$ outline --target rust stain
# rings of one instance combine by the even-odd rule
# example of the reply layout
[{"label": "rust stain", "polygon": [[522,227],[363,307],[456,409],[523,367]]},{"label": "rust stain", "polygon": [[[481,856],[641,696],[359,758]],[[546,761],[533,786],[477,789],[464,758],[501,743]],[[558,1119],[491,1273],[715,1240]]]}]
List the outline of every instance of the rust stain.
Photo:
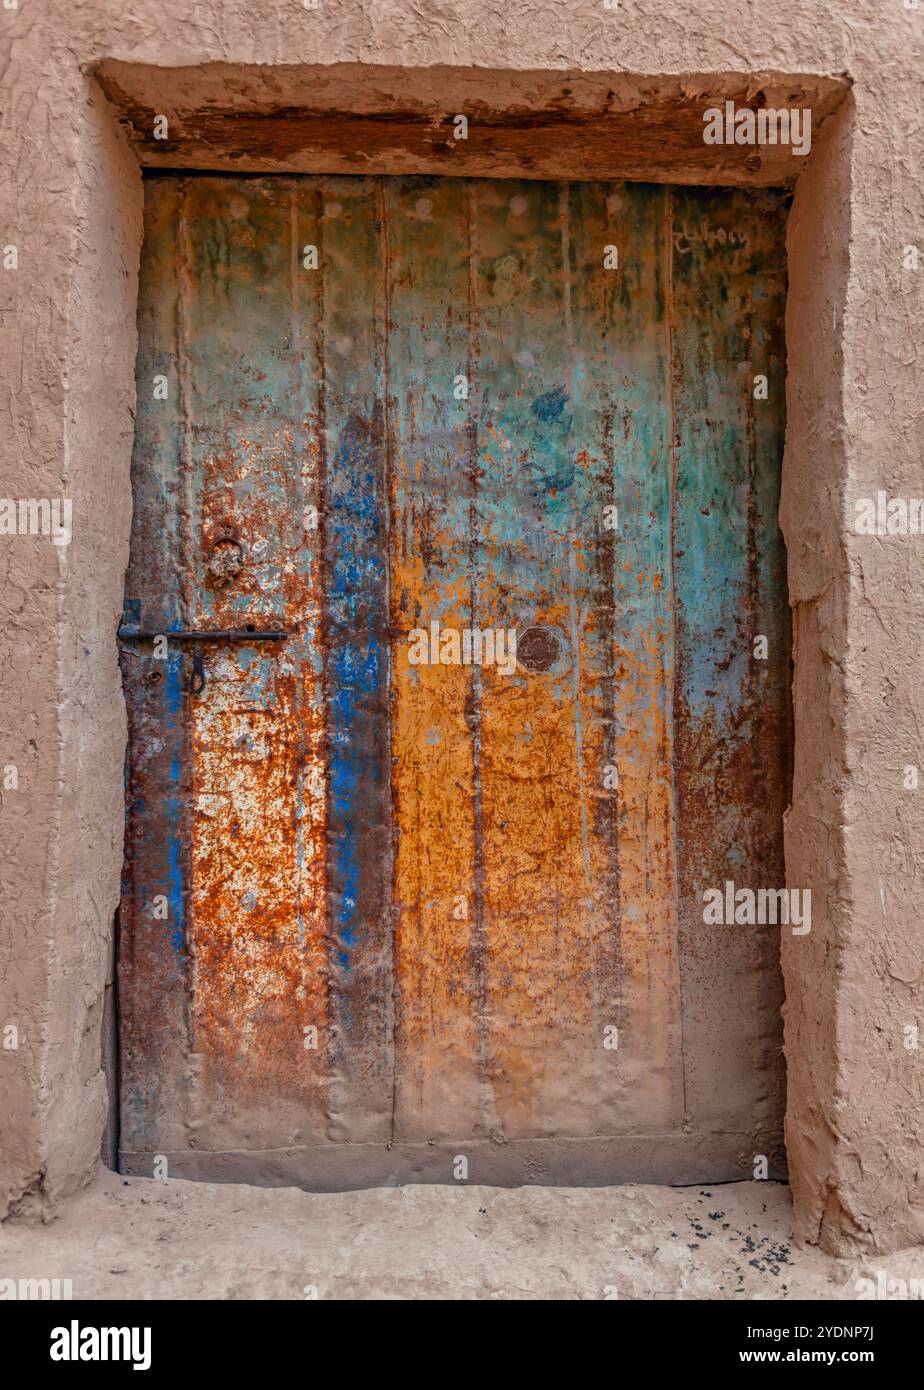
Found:
[{"label": "rust stain", "polygon": [[[201,533],[201,554],[209,554],[211,537],[228,529],[228,495],[239,497],[234,523],[243,565],[196,615],[202,626],[233,626],[245,615],[259,624],[271,619],[293,629],[295,635],[278,655],[267,656],[258,648],[216,649],[209,653],[207,695],[190,706],[194,758],[191,903],[195,920],[195,1047],[220,1074],[222,1086],[230,1092],[272,1085],[300,1096],[305,1088],[304,1026],[317,1027],[322,1038],[327,1025],[326,926],[323,913],[326,815],[323,764],[324,711],[314,686],[316,660],[301,629],[306,614],[319,607],[317,557],[310,561],[293,535],[292,517],[298,514],[290,485],[279,491],[279,506],[270,507],[273,476],[295,483],[295,442],[291,431],[280,431],[269,449],[241,440],[232,455],[216,455],[204,461]],[[257,475],[260,489],[233,486]]]},{"label": "rust stain", "polygon": [[[705,941],[694,908],[703,882],[737,864],[754,879],[779,874],[789,746],[784,572],[775,523],[782,403],[761,415],[746,384],[763,362],[782,375],[781,201],[643,187],[505,180],[149,180],[139,373],[166,368],[179,387],[163,408],[140,404],[130,593],[165,627],[283,626],[292,634],[278,649],[206,643],[202,694],[188,689],[188,655],[123,654],[132,741],[124,908],[124,1125],[126,1148],[281,1148],[342,1140],[358,1143],[675,1133],[735,1127],[734,1095],[707,1082],[752,1068],[753,1115],[778,1119],[776,979],[768,945]],[[515,631],[516,665],[412,662],[409,633],[440,628]],[[635,252],[602,288],[599,251],[614,227]],[[749,656],[754,632],[767,630],[773,657],[761,668]],[[741,1008],[717,1004],[724,973],[741,984]],[[301,249],[319,247],[321,270],[303,274]],[[677,225],[709,231],[676,250]],[[723,1059],[711,1057],[710,1027],[722,1027]],[[160,893],[171,902],[166,922],[149,908]]]}]

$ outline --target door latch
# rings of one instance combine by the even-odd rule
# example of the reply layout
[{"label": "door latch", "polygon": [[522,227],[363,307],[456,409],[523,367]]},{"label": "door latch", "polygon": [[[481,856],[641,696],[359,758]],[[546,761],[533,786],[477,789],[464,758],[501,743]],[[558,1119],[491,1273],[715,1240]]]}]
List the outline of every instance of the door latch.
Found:
[{"label": "door latch", "polygon": [[238,642],[245,644],[260,642],[281,643],[292,635],[291,630],[259,628],[251,624],[232,628],[174,629],[142,629],[141,624],[140,603],[136,600],[127,600],[124,607],[123,618],[117,632],[119,642],[148,642],[159,638],[191,645],[193,650],[193,668],[189,688],[193,695],[201,694],[206,682],[203,653],[203,645],[208,643]]}]

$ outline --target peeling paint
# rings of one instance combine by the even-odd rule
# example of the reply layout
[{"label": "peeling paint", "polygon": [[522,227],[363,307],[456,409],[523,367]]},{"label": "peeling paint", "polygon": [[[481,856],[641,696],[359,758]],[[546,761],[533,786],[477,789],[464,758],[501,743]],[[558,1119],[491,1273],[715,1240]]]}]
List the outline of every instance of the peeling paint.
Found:
[{"label": "peeling paint", "polygon": [[[172,655],[165,681],[148,652],[125,657],[133,752],[123,983],[126,1149],[273,1150],[330,1142],[398,1143],[780,1129],[779,973],[770,947],[709,941],[695,919],[697,885],[705,871],[779,875],[788,747],[788,649],[781,545],[774,525],[783,423],[780,403],[758,421],[738,365],[757,331],[781,375],[783,198],[626,185],[346,178],[148,180],[138,399],[155,364],[174,375],[176,394],[139,411],[131,596],[141,601],[146,626],[285,627],[284,644],[203,645],[205,689],[189,690],[189,655]],[[518,668],[410,665],[406,633],[437,620],[444,628],[497,627],[519,632]],[[673,229],[702,219],[747,228],[747,248],[696,241],[676,268]],[[768,674],[754,675],[750,641],[755,623],[773,637]],[[615,207],[624,252],[618,277],[601,269]],[[170,922],[151,923],[144,906],[160,881],[170,882]],[[753,993],[731,1001],[717,979],[730,969]],[[764,747],[763,781],[748,773],[741,749]],[[304,271],[299,248],[319,246],[320,271]],[[318,529],[303,526],[306,503],[317,508]],[[618,1028],[615,1056],[602,1043]]]}]

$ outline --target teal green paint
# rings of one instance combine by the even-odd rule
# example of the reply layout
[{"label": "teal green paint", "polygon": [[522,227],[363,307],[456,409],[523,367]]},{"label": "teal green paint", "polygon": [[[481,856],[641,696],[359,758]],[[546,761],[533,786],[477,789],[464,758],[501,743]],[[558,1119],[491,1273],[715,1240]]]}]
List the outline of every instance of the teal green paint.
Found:
[{"label": "teal green paint", "polygon": [[[788,731],[789,642],[784,553],[776,522],[783,423],[784,204],[776,193],[731,194],[640,185],[425,179],[222,179],[158,180],[147,201],[140,326],[131,597],[142,598],[146,625],[210,625],[230,606],[240,619],[269,623],[291,612],[290,586],[311,568],[318,574],[320,611],[297,611],[298,632],[279,655],[249,647],[206,655],[212,691],[230,669],[242,734],[210,788],[191,788],[178,659],[161,687],[144,684],[152,658],[125,658],[137,775],[146,791],[132,802],[144,835],[132,851],[135,899],[169,881],[175,902],[171,932],[147,933],[138,913],[125,1025],[134,1045],[156,1033],[156,1046],[132,1062],[135,1136],[169,1147],[186,1142],[167,1092],[188,1090],[193,1040],[175,974],[185,963],[186,829],[241,768],[282,703],[281,680],[310,667],[305,696],[325,709],[331,1015],[324,1046],[329,1113],[354,1115],[354,1134],[376,1142],[393,1133],[392,1001],[406,983],[393,978],[389,645],[398,633],[450,614],[481,627],[554,626],[561,655],[548,673],[472,674],[466,709],[438,711],[424,738],[469,737],[476,789],[464,811],[475,841],[468,973],[458,983],[478,1040],[459,1108],[460,1132],[493,1132],[488,1092],[509,1084],[495,1069],[494,1039],[515,1039],[520,1021],[484,962],[508,932],[528,949],[547,928],[556,970],[530,982],[555,1031],[568,1034],[568,988],[592,1002],[593,1032],[630,1017],[621,928],[645,917],[657,942],[679,898],[678,970],[653,950],[644,987],[674,1008],[670,1047],[649,1095],[634,1094],[618,1059],[596,1058],[586,1106],[598,1133],[662,1133],[693,1119],[721,1128],[723,1094],[772,1087],[763,1058],[777,1046],[772,1008],[751,996],[767,968],[753,943],[702,943],[696,895],[726,871],[779,880]],[[531,690],[575,716],[547,742],[548,769],[528,813],[511,830],[506,801],[518,790],[515,748],[537,737],[521,704],[504,703]],[[556,778],[565,759],[576,760],[583,790],[566,848],[579,839],[588,870],[576,886],[541,838],[555,818]],[[209,549],[226,513],[244,524],[248,571],[229,599],[208,578]],[[648,836],[677,833],[677,875],[643,903],[625,894],[622,873],[631,859],[638,884],[659,852]],[[693,1038],[722,1053],[714,1088],[682,1070],[679,1036],[681,975]],[[637,759],[649,782],[634,801],[601,795],[602,763]],[[708,1001],[731,987],[757,1020],[710,1041]],[[535,1071],[522,1083],[549,1134],[560,1130],[537,1047]],[[503,885],[535,876],[527,907],[492,906],[483,881]],[[742,234],[746,243],[691,241],[678,231],[706,220]],[[651,828],[649,814],[666,786],[676,798],[671,826]],[[420,562],[420,596],[388,591],[391,578]],[[302,834],[305,785],[293,787],[292,834]],[[589,925],[577,945],[566,922],[577,900]],[[321,533],[303,532],[304,503],[318,502]],[[168,376],[169,402],[152,402],[153,373]],[[770,376],[770,401],[753,400],[753,375]],[[754,664],[756,634],[768,636],[771,661]],[[603,270],[603,247],[619,245],[619,271]],[[304,244],[319,247],[319,271],[302,268]],[[320,475],[317,494],[306,481],[311,449]]]}]

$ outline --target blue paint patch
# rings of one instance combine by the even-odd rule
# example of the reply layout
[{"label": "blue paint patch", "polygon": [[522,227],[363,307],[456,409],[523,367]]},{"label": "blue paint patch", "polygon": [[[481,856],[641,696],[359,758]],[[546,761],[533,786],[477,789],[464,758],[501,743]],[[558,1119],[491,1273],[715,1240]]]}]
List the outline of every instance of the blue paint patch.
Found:
[{"label": "blue paint patch", "polygon": [[568,402],[568,393],[563,387],[559,387],[536,398],[532,404],[532,412],[540,420],[545,423],[554,423],[560,419]]},{"label": "blue paint patch", "polygon": [[[374,829],[375,809],[382,796],[383,770],[380,741],[384,736],[380,710],[387,697],[384,687],[387,665],[385,640],[387,567],[381,486],[378,480],[373,432],[365,421],[353,416],[344,428],[332,461],[329,481],[327,593],[329,647],[328,666],[328,724],[330,737],[328,822],[332,853],[331,891],[340,965],[348,973],[352,968],[354,951],[361,943],[365,902],[379,891],[378,886],[362,882],[364,838]],[[345,1022],[349,1026],[349,1004],[344,1000]]]},{"label": "blue paint patch", "polygon": [[179,714],[182,708],[183,698],[183,680],[184,656],[182,652],[172,653],[168,651],[166,681],[166,700],[168,717],[167,728],[172,729],[176,727],[173,717]]},{"label": "blue paint patch", "polygon": [[184,891],[184,835],[185,821],[182,798],[167,798],[164,808],[168,831],[167,895],[169,908],[169,923],[172,928],[170,940],[174,950],[180,958],[181,969],[185,970],[185,927],[186,905]]}]

